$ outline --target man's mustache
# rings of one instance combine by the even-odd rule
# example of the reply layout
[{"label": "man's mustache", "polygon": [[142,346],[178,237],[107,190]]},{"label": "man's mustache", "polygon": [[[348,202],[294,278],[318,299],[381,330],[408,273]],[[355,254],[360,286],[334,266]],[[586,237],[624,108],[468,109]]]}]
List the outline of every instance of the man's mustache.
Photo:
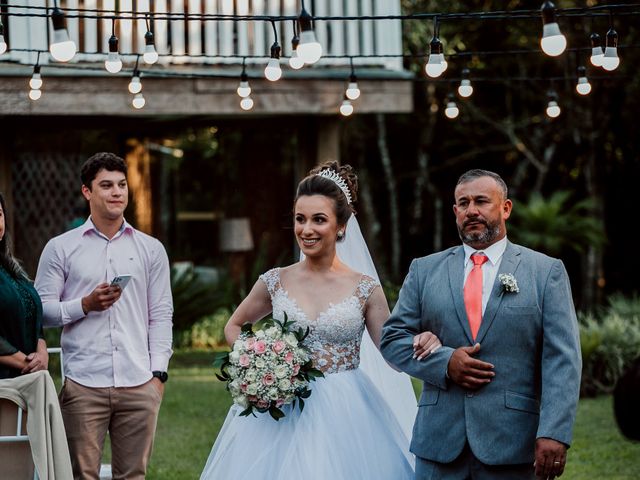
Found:
[{"label": "man's mustache", "polygon": [[463,228],[467,227],[470,224],[481,224],[488,228],[489,226],[487,221],[482,219],[474,219],[472,220],[468,220],[463,222]]}]

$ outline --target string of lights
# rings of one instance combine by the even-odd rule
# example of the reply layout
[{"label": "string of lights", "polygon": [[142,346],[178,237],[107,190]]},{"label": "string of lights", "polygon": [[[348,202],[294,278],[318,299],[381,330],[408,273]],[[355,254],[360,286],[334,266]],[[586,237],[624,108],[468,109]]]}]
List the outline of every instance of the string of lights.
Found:
[{"label": "string of lights", "polygon": [[[351,102],[361,97],[353,62],[354,58],[427,58],[425,73],[431,80],[440,77],[448,68],[447,58],[499,55],[532,54],[540,51],[523,49],[481,52],[452,52],[445,54],[440,36],[440,26],[444,21],[469,19],[478,20],[504,20],[541,18],[543,25],[540,43],[542,51],[550,57],[556,57],[567,51],[576,53],[578,66],[576,91],[584,96],[592,90],[586,75],[586,69],[579,61],[580,51],[591,51],[590,63],[607,71],[614,71],[620,64],[618,53],[618,36],[613,26],[615,16],[640,15],[640,3],[607,5],[557,10],[552,1],[544,1],[540,10],[524,10],[480,12],[423,13],[406,15],[322,16],[313,17],[306,9],[302,0],[300,15],[292,16],[211,14],[207,13],[116,11],[97,9],[59,8],[57,0],[52,8],[14,5],[0,15],[0,56],[7,51],[2,17],[45,17],[51,19],[53,34],[49,49],[50,57],[59,62],[69,62],[78,53],[76,44],[70,39],[66,23],[66,18],[93,18],[111,21],[111,35],[108,40],[108,53],[104,65],[108,73],[116,74],[122,70],[123,63],[121,58],[131,54],[119,52],[119,41],[116,35],[116,21],[142,19],[146,27],[144,52],[142,58],[147,65],[153,65],[162,57],[185,57],[215,59],[229,58],[242,59],[243,67],[237,92],[241,99],[242,110],[250,110],[253,106],[246,68],[246,59],[263,59],[265,56],[186,54],[177,55],[171,54],[160,55],[156,52],[153,26],[155,20],[182,21],[228,21],[239,22],[262,21],[271,23],[274,40],[263,76],[273,83],[282,77],[281,53],[276,22],[293,21],[292,55],[288,59],[292,70],[314,64],[323,58],[323,50],[315,35],[314,23],[319,21],[418,20],[429,20],[433,22],[433,37],[429,45],[429,54],[421,53],[410,54],[324,55],[324,58],[349,58],[351,69],[349,80],[339,111],[347,117],[355,111]],[[610,27],[606,35],[604,48],[598,34],[594,32],[589,38],[590,46],[567,48],[567,40],[560,30],[558,19],[570,17],[594,18],[607,16]],[[139,68],[140,55],[134,53],[136,59],[129,90],[134,96],[132,104],[137,109],[145,105],[140,77],[142,72]],[[37,100],[41,95],[40,88],[42,84],[40,58],[42,50],[10,49],[16,52],[22,51],[37,52],[37,59],[31,81],[38,87],[31,86],[30,99]],[[458,93],[462,99],[473,95],[472,81],[482,81],[470,75],[469,69],[463,68]],[[453,93],[448,98],[445,114],[450,118],[457,118],[458,112]],[[548,94],[549,100],[548,114],[558,111],[557,94],[551,89]],[[99,55],[103,52],[79,52],[88,55]]]}]

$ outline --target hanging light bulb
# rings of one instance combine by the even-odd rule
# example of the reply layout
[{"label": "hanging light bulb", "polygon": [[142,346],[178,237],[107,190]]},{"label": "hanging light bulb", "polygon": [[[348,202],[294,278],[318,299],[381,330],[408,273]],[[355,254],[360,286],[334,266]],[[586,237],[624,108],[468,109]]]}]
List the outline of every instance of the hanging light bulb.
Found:
[{"label": "hanging light bulb", "polygon": [[461,97],[466,98],[470,97],[473,92],[473,87],[471,84],[469,77],[470,71],[466,68],[462,70],[462,77],[460,85],[458,88],[458,93]]},{"label": "hanging light bulb", "polygon": [[301,69],[305,63],[299,56],[297,50],[300,41],[297,30],[297,23],[294,19],[293,23],[293,27],[294,35],[291,41],[292,51],[291,55],[289,58],[289,64],[292,69],[297,70]]},{"label": "hanging light bulb", "polygon": [[339,110],[342,115],[346,117],[350,116],[353,112],[354,110],[353,106],[351,102],[348,98],[343,99],[343,100]]},{"label": "hanging light bulb", "polygon": [[4,36],[4,26],[1,20],[0,21],[0,55],[4,54],[7,50],[7,45]]},{"label": "hanging light bulb", "polygon": [[449,94],[448,97],[448,101],[444,112],[446,117],[450,119],[454,119],[458,117],[459,115],[459,108],[458,108],[454,98],[453,94]]},{"label": "hanging light bulb", "polygon": [[601,67],[602,65],[604,54],[602,47],[600,35],[596,33],[592,33],[590,37],[591,44],[592,48],[592,52],[591,54],[590,61],[593,65],[597,67]]},{"label": "hanging light bulb", "polygon": [[39,90],[42,86],[43,83],[40,72],[40,65],[36,64],[34,67],[34,70],[31,78],[29,81],[29,85],[31,89]]},{"label": "hanging light bulb", "polygon": [[279,61],[281,48],[276,40],[271,47],[271,55],[267,65],[264,71],[265,77],[270,81],[276,81],[280,79],[282,75],[282,70],[281,70]]},{"label": "hanging light bulb", "polygon": [[555,19],[555,5],[550,1],[545,1],[541,7],[541,11],[543,23],[543,33],[541,41],[541,47],[544,53],[550,56],[557,56],[563,53],[567,45],[566,37],[561,32],[558,24]]},{"label": "hanging light bulb", "polygon": [[109,39],[109,51],[107,59],[105,62],[105,66],[106,70],[110,73],[117,73],[121,71],[122,67],[122,62],[120,59],[118,52],[118,38],[113,34]]},{"label": "hanging light bulb", "polygon": [[561,111],[557,101],[557,95],[555,91],[551,90],[548,93],[549,100],[547,105],[546,112],[547,116],[551,118],[556,118],[560,115]]},{"label": "hanging light bulb", "polygon": [[248,81],[248,77],[244,69],[241,75],[241,76],[239,85],[237,89],[237,94],[242,98],[246,98],[250,95],[252,90],[250,86]]},{"label": "hanging light bulb", "polygon": [[299,43],[296,50],[299,58],[306,64],[314,64],[322,57],[322,47],[316,38],[312,25],[313,18],[305,9],[303,0],[302,3],[302,9],[298,19],[300,35],[299,39]]},{"label": "hanging light bulb", "polygon": [[243,110],[248,111],[252,109],[254,105],[254,103],[253,99],[249,96],[242,98],[240,105]]},{"label": "hanging light bulb", "polygon": [[439,30],[437,18],[434,18],[434,34],[430,44],[430,53],[425,69],[426,72],[429,77],[436,78],[440,76],[446,70],[448,65],[444,58],[442,44],[438,37],[438,30]]},{"label": "hanging light bulb", "polygon": [[581,95],[587,95],[592,91],[592,87],[588,80],[586,76],[586,68],[583,66],[578,66],[578,80],[576,86],[576,91]]},{"label": "hanging light bulb", "polygon": [[602,61],[602,68],[608,71],[612,71],[616,69],[620,64],[620,60],[617,54],[618,34],[612,26],[607,33],[606,38],[606,46],[604,54]]},{"label": "hanging light bulb", "polygon": [[352,100],[357,100],[360,96],[361,92],[358,86],[356,74],[352,73],[350,77],[349,83],[345,93],[347,99]]},{"label": "hanging light bulb", "polygon": [[149,20],[147,16],[147,31],[145,34],[145,47],[143,55],[143,59],[145,63],[150,64],[155,64],[158,60],[158,54],[155,47],[154,35],[150,28]]},{"label": "hanging light bulb", "polygon": [[133,73],[132,77],[128,85],[128,89],[130,93],[135,94],[140,93],[142,89],[142,85],[140,77],[140,74],[136,68]]},{"label": "hanging light bulb", "polygon": [[36,101],[40,99],[42,95],[42,91],[39,89],[31,89],[29,93],[29,98],[34,101]]},{"label": "hanging light bulb", "polygon": [[142,93],[138,93],[134,95],[132,102],[132,106],[137,109],[141,109],[145,106],[146,102],[146,101]]},{"label": "hanging light bulb", "polygon": [[56,5],[51,14],[51,18],[54,30],[53,35],[53,40],[49,48],[51,55],[56,61],[65,62],[69,61],[75,56],[76,50],[76,44],[71,40],[70,40],[66,26],[66,21],[64,13]]}]

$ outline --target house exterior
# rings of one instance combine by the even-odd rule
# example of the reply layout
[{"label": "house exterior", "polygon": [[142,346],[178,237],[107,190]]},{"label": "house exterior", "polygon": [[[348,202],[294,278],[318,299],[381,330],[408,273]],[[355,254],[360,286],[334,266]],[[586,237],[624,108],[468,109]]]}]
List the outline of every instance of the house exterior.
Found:
[{"label": "house exterior", "polygon": [[[0,56],[0,189],[8,200],[17,254],[23,259],[30,273],[34,273],[40,251],[48,239],[70,227],[86,214],[81,196],[77,168],[94,151],[110,150],[127,157],[133,201],[127,218],[139,228],[163,239],[174,259],[187,259],[209,264],[226,241],[218,233],[225,219],[248,216],[256,246],[265,235],[274,243],[291,245],[287,214],[295,184],[310,166],[329,159],[340,160],[340,139],[346,120],[338,112],[353,67],[362,95],[354,103],[355,114],[411,112],[413,106],[411,73],[402,69],[402,27],[401,20],[316,20],[313,25],[324,56],[317,64],[293,71],[287,62],[292,53],[293,21],[302,8],[298,0],[72,0],[57,2],[66,14],[68,32],[79,51],[69,63],[62,64],[51,59],[47,51],[54,34],[50,19],[43,16],[55,3],[47,0],[24,0],[1,7],[8,51]],[[400,14],[400,0],[317,0],[305,2],[314,17],[362,17]],[[282,78],[276,82],[266,80],[263,74],[276,29],[281,49]],[[114,75],[103,68],[112,32],[119,38],[118,51],[125,67]],[[137,60],[146,104],[142,109],[132,108],[132,95],[127,89]],[[252,91],[253,109],[244,112],[236,92],[244,65]],[[152,30],[159,59],[153,66],[143,63],[146,29]],[[36,101],[30,100],[28,83],[37,62],[41,66],[42,96]],[[207,131],[217,167],[213,168],[194,146]],[[255,202],[269,211],[259,214]],[[186,200],[200,189],[202,195]]]}]

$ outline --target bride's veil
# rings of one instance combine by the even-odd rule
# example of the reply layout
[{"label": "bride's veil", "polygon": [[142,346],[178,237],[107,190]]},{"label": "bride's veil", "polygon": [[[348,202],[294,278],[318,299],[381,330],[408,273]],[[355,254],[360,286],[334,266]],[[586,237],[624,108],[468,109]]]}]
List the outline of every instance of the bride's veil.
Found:
[{"label": "bride's veil", "polygon": [[[373,342],[366,328],[362,340],[360,355],[360,367],[369,377],[377,387],[395,415],[406,436],[410,440],[413,425],[417,411],[417,404],[410,378],[407,374],[395,371],[386,362]],[[373,278],[379,282],[379,278],[368,248],[361,231],[356,217],[352,214],[347,224],[345,239],[337,244],[337,255],[341,261],[355,271],[363,273]]]}]

